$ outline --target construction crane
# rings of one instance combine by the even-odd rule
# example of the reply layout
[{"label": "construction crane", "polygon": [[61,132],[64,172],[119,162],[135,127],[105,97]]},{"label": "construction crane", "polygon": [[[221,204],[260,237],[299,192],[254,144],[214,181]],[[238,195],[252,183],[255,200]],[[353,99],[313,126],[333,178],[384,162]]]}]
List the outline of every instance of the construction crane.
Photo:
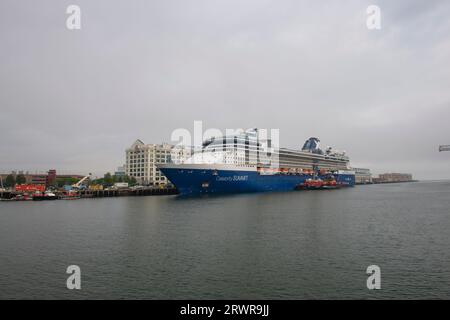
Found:
[{"label": "construction crane", "polygon": [[439,148],[439,152],[446,151],[450,151],[450,145],[440,145]]},{"label": "construction crane", "polygon": [[76,183],[72,185],[72,188],[76,189],[80,189],[85,181],[90,178],[92,174],[90,172],[88,175],[84,177],[79,181]]}]

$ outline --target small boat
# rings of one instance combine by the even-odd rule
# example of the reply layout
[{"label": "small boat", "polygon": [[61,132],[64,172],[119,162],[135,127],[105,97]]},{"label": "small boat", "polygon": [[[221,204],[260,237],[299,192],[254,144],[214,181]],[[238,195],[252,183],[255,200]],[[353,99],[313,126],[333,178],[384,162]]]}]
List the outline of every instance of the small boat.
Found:
[{"label": "small boat", "polygon": [[319,179],[307,179],[303,184],[296,186],[295,190],[313,190],[320,189],[322,188],[324,184],[323,180]]},{"label": "small boat", "polygon": [[61,200],[74,200],[81,199],[81,197],[79,193],[73,191],[70,191],[66,192],[58,198]]},{"label": "small boat", "polygon": [[58,199],[61,200],[76,200],[81,199],[81,196],[62,196]]},{"label": "small boat", "polygon": [[322,188],[325,189],[337,189],[341,187],[341,185],[337,183],[337,181],[333,178],[329,178],[331,179],[326,179],[323,184]]},{"label": "small boat", "polygon": [[34,201],[51,200],[57,200],[58,198],[58,196],[52,192],[47,192],[43,193],[37,192],[34,194],[33,195],[33,199]]},{"label": "small boat", "polygon": [[16,201],[31,201],[32,199],[32,197],[28,194],[20,194],[16,195],[13,199]]}]

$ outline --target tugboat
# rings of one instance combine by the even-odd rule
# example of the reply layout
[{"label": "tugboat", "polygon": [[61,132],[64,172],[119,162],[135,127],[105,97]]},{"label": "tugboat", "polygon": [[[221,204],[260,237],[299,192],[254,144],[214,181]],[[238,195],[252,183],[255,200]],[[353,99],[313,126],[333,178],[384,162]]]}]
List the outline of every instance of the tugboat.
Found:
[{"label": "tugboat", "polygon": [[81,199],[81,197],[79,193],[75,191],[69,190],[71,191],[64,192],[62,196],[60,196],[59,200],[74,200]]},{"label": "tugboat", "polygon": [[337,183],[336,179],[332,176],[325,178],[322,188],[325,189],[337,189],[341,187],[341,184]]},{"label": "tugboat", "polygon": [[310,179],[312,178],[305,180],[305,182],[304,183],[297,186],[296,187],[295,189],[298,190],[315,190],[323,188],[324,184],[323,180],[319,179]]},{"label": "tugboat", "polygon": [[33,195],[33,199],[34,201],[51,200],[57,200],[58,198],[58,197],[55,193],[48,191],[44,192],[46,193],[37,192],[34,194]]},{"label": "tugboat", "polygon": [[332,177],[328,177],[330,178],[325,178],[324,180],[320,179],[307,179],[304,183],[297,186],[296,185],[296,190],[309,190],[330,189],[338,189],[342,187],[342,185],[336,181],[337,180]]}]

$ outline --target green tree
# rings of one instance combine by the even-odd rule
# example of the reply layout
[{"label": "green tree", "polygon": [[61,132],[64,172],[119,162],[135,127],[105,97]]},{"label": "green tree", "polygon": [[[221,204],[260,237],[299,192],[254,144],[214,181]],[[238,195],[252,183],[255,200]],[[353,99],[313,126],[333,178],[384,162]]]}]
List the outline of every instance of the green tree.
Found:
[{"label": "green tree", "polygon": [[113,179],[111,175],[111,173],[107,172],[104,176],[104,184],[107,186],[111,186],[113,183]]},{"label": "green tree", "polygon": [[24,175],[23,174],[19,174],[18,176],[17,174],[16,180],[16,184],[22,184],[26,183],[26,179]]},{"label": "green tree", "polygon": [[16,182],[16,181],[15,177],[11,174],[7,176],[4,183],[5,187],[6,187],[10,188],[15,186]]},{"label": "green tree", "polygon": [[129,186],[133,186],[136,185],[137,182],[135,178],[133,177],[127,176],[129,175],[125,175],[122,179],[122,182],[125,182],[129,184]]},{"label": "green tree", "polygon": [[103,185],[105,184],[104,179],[105,178],[98,178],[100,179],[95,179],[91,181],[91,185]]},{"label": "green tree", "polygon": [[65,178],[58,178],[56,179],[56,183],[59,188],[63,187],[65,185],[72,185],[78,182],[79,180],[80,179],[69,177]]}]

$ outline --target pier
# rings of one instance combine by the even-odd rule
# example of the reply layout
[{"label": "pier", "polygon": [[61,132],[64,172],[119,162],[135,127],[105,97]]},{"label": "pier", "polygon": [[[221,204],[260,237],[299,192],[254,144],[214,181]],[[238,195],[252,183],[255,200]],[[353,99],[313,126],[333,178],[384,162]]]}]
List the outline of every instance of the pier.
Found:
[{"label": "pier", "polygon": [[[82,199],[83,198],[97,198],[110,197],[133,196],[147,196],[170,195],[174,195],[178,194],[178,190],[173,187],[159,188],[155,188],[147,187],[149,188],[131,189],[117,189],[95,190],[82,190],[78,191]],[[21,193],[14,191],[0,191],[0,199],[11,199],[15,197]]]},{"label": "pier", "polygon": [[82,198],[89,198],[108,197],[131,196],[141,196],[164,195],[173,195],[178,194],[178,190],[175,188],[143,188],[141,189],[127,189],[105,190],[83,190],[79,191]]}]

